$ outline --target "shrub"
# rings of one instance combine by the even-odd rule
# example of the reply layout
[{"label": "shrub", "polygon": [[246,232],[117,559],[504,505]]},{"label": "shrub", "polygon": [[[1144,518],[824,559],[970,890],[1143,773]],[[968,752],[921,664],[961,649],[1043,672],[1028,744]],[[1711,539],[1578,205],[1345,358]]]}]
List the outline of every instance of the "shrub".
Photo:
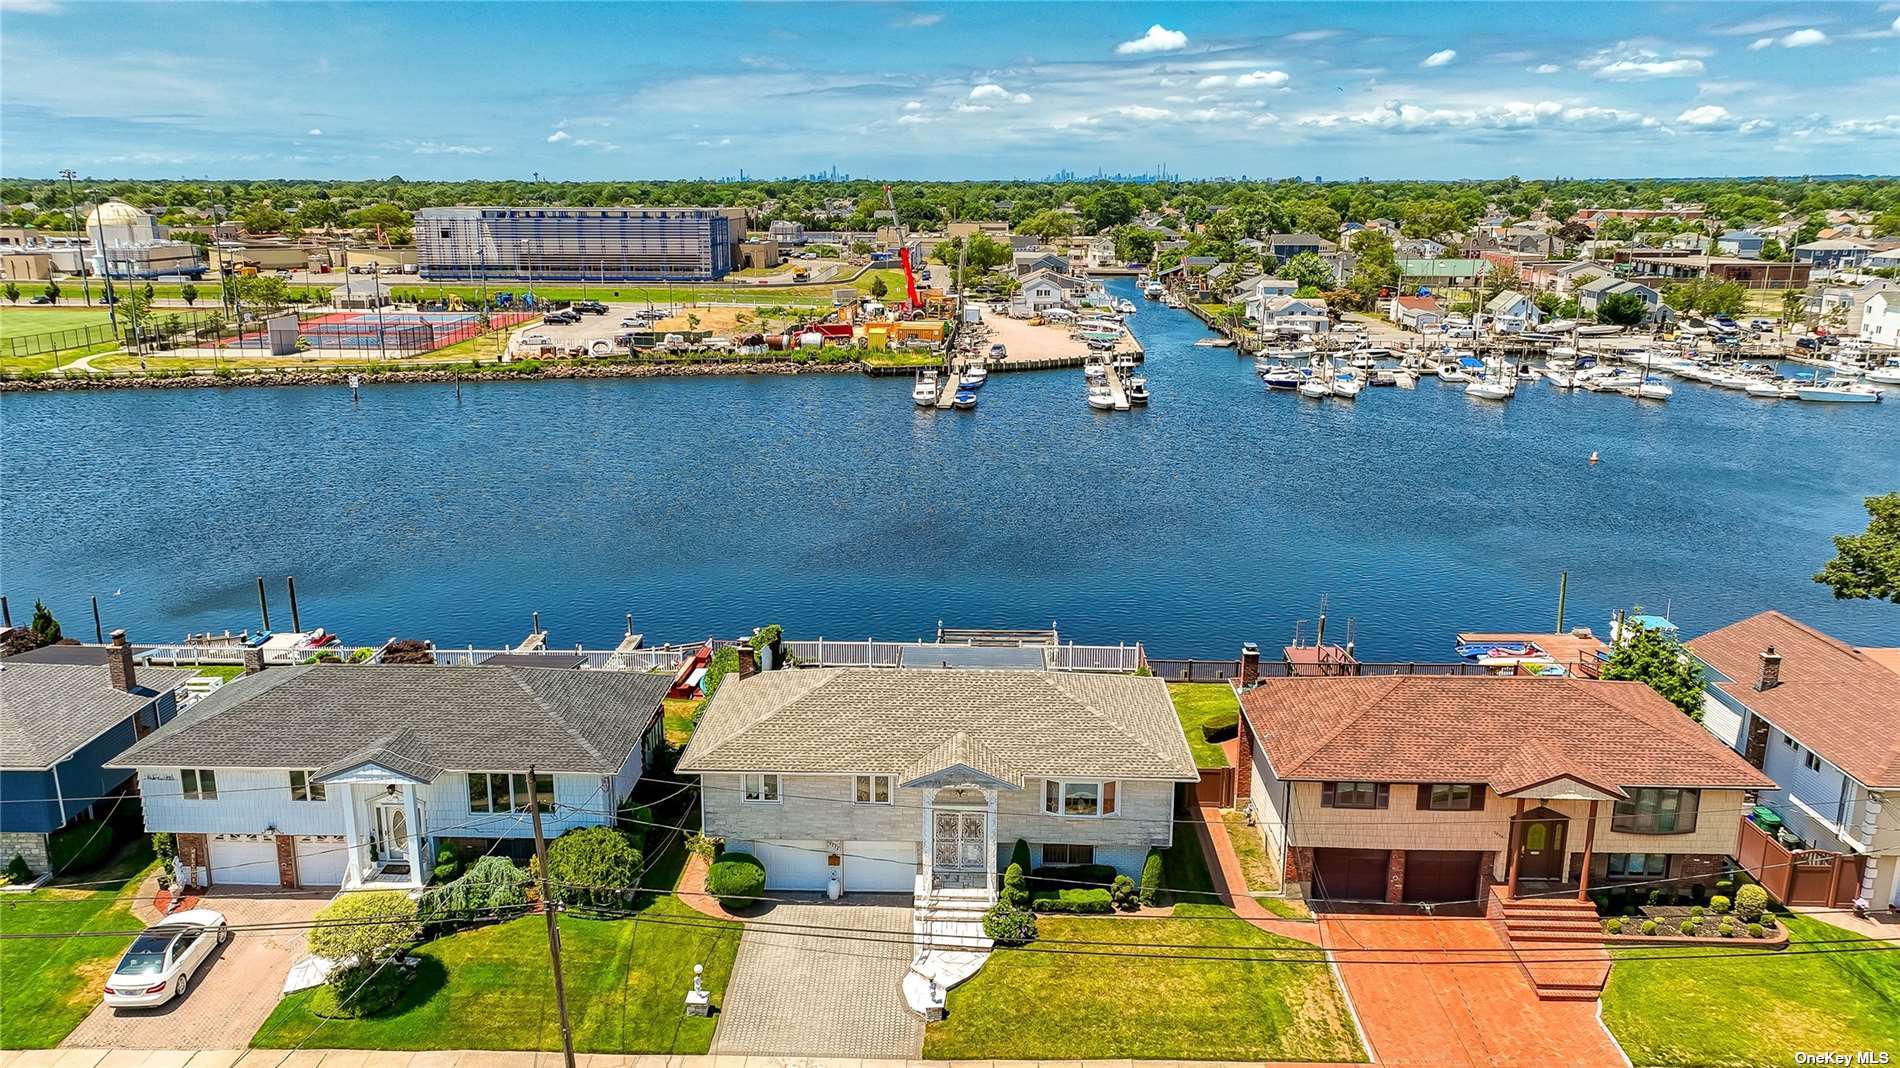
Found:
[{"label": "shrub", "polygon": [[1701,919],[1705,913],[1704,908],[1700,905],[1696,905],[1691,908],[1690,915],[1697,920]]},{"label": "shrub", "polygon": [[1717,932],[1721,937],[1728,938],[1734,937],[1736,932],[1736,928],[1732,919],[1724,918],[1717,927]]},{"label": "shrub", "polygon": [[1758,939],[1766,937],[1766,930],[1762,924],[1758,923],[1750,923],[1747,929],[1750,937]]},{"label": "shrub", "polygon": [[652,809],[648,806],[628,802],[618,810],[617,819],[622,833],[628,836],[637,849],[644,850],[650,838],[655,821]]},{"label": "shrub", "polygon": [[433,870],[434,881],[438,884],[447,883],[457,878],[461,869],[460,860],[454,848],[445,844],[439,848],[436,854]]},{"label": "shrub", "polygon": [[1005,870],[999,900],[1013,908],[1019,909],[1026,908],[1029,903],[1029,893],[1022,867],[1012,861]]},{"label": "shrub", "polygon": [[735,647],[728,646],[717,649],[710,660],[701,685],[703,696],[708,699],[713,697],[717,689],[727,675],[738,671],[740,666],[738,653]]},{"label": "shrub", "polygon": [[1718,879],[1714,885],[1714,889],[1717,894],[1732,896],[1736,884],[1733,877],[1725,877]]},{"label": "shrub", "polygon": [[[401,998],[410,978],[408,971],[400,966],[384,966],[370,971],[348,990],[339,991],[329,986],[322,988],[311,1002],[311,1011],[321,1019],[353,1019],[375,1016],[389,1009]],[[347,998],[347,1003],[339,1003],[342,998]]]},{"label": "shrub", "polygon": [[1640,930],[1642,934],[1652,936],[1656,934],[1658,929],[1658,924],[1656,920],[1652,919],[1647,919],[1641,925]]},{"label": "shrub", "polygon": [[[350,894],[337,898],[315,916],[317,923],[307,933],[311,953],[337,961],[327,980],[339,1006],[347,1008],[351,994],[368,979],[378,962],[420,939],[423,931],[417,900],[400,891],[381,891]],[[384,969],[402,974],[402,969]]]},{"label": "shrub", "polygon": [[1219,743],[1237,737],[1238,710],[1226,710],[1207,717],[1202,721],[1200,729],[1205,740],[1211,743]]},{"label": "shrub", "polygon": [[1155,907],[1163,890],[1163,864],[1160,852],[1151,849],[1143,865],[1139,888],[1139,899],[1142,907]]},{"label": "shrub", "polygon": [[8,885],[25,883],[32,880],[33,874],[23,856],[16,853],[7,864],[4,871],[6,881]]},{"label": "shrub", "polygon": [[685,841],[685,848],[689,854],[700,856],[709,861],[716,860],[724,844],[723,838],[707,836],[698,832],[689,832]]},{"label": "shrub", "polygon": [[169,832],[158,832],[151,835],[151,841],[153,852],[162,866],[169,869],[177,854],[176,844],[173,834]]},{"label": "shrub", "polygon": [[1732,903],[1730,897],[1718,894],[1711,898],[1709,908],[1710,912],[1717,915],[1724,915],[1730,911]]},{"label": "shrub", "polygon": [[430,924],[463,923],[498,915],[504,910],[525,905],[531,877],[529,873],[505,857],[484,856],[473,863],[460,878],[427,891],[421,901],[420,911],[422,919]]},{"label": "shrub", "polygon": [[1699,922],[1697,918],[1691,917],[1686,917],[1679,923],[1679,931],[1684,935],[1693,935],[1697,928]]},{"label": "shrub", "polygon": [[1070,888],[1095,887],[1106,888],[1111,886],[1118,873],[1108,865],[1082,865],[1047,866],[1034,869],[1030,874],[1030,887],[1032,894],[1057,891]]},{"label": "shrub", "polygon": [[1611,918],[1605,922],[1605,929],[1608,934],[1617,935],[1623,932],[1624,922],[1622,918]]},{"label": "shrub", "polygon": [[983,915],[983,928],[986,936],[1000,945],[1021,945],[1034,940],[1037,935],[1037,920],[1034,912],[999,901]]},{"label": "shrub", "polygon": [[1050,893],[1038,894],[1032,898],[1032,907],[1039,912],[1095,914],[1105,914],[1114,910],[1110,891],[1102,888],[1071,889]]},{"label": "shrub", "polygon": [[1110,895],[1115,908],[1124,911],[1132,911],[1138,907],[1138,893],[1134,881],[1126,875],[1117,875],[1110,888]]},{"label": "shrub", "polygon": [[1659,906],[1664,904],[1668,897],[1668,891],[1659,888],[1650,890],[1647,900],[1649,905],[1654,906]]},{"label": "shrub", "polygon": [[752,855],[740,852],[729,852],[710,867],[707,878],[707,891],[724,906],[742,908],[755,902],[764,889],[765,872],[761,863]]},{"label": "shrub", "polygon": [[1765,890],[1757,884],[1748,884],[1738,889],[1733,906],[1734,913],[1743,921],[1754,922],[1761,918],[1767,906],[1768,896]]},{"label": "shrub", "polygon": [[1023,872],[1027,873],[1033,869],[1030,847],[1024,839],[1019,838],[1015,842],[1009,858],[1009,863],[1019,866]]},{"label": "shrub", "polygon": [[635,893],[642,870],[642,855],[630,837],[617,829],[601,826],[572,829],[547,846],[548,877],[557,901],[602,905],[625,901]]},{"label": "shrub", "polygon": [[115,837],[111,825],[96,821],[84,821],[48,835],[47,844],[49,871],[64,873],[84,871],[97,866],[111,853]]}]

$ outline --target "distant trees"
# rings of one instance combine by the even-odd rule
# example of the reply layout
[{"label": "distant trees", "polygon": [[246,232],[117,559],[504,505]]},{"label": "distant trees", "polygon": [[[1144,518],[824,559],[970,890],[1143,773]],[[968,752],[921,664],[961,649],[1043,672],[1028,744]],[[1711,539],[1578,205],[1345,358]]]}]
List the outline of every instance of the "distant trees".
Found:
[{"label": "distant trees", "polygon": [[1331,287],[1333,277],[1332,266],[1313,252],[1303,252],[1292,257],[1278,269],[1278,273],[1286,279],[1297,282],[1301,288],[1311,287],[1315,289]]},{"label": "distant trees", "polygon": [[1117,259],[1124,263],[1147,263],[1152,259],[1157,235],[1154,231],[1130,224],[1115,228],[1114,237]]},{"label": "distant trees", "polygon": [[1077,218],[1067,213],[1051,209],[1037,212],[1015,228],[1017,232],[1035,237],[1042,241],[1046,242],[1059,238],[1072,236],[1076,232]]},{"label": "distant trees", "polygon": [[1139,205],[1126,189],[1112,188],[1081,198],[1077,203],[1077,208],[1090,231],[1097,233],[1132,221],[1140,211]]},{"label": "distant trees", "polygon": [[1604,297],[1598,304],[1596,315],[1599,321],[1606,324],[1626,327],[1641,324],[1649,315],[1649,305],[1639,293],[1618,293]]},{"label": "distant trees", "polygon": [[248,207],[239,218],[240,225],[247,233],[277,233],[282,231],[289,222],[289,217],[268,202],[262,202]]},{"label": "distant trees", "polygon": [[1829,586],[1837,598],[1885,600],[1900,604],[1900,492],[1867,498],[1864,503],[1870,517],[1867,529],[1861,534],[1835,536],[1836,555],[1813,577],[1816,582]]},{"label": "distant trees", "polygon": [[1745,310],[1747,298],[1745,289],[1740,283],[1715,281],[1707,279],[1695,279],[1668,287],[1663,294],[1664,302],[1679,311],[1701,312],[1708,314],[1739,314]]},{"label": "distant trees", "polygon": [[21,291],[18,285],[10,279],[5,285],[3,292],[7,300],[12,303],[17,303],[21,295]]},{"label": "distant trees", "polygon": [[1779,240],[1771,238],[1764,240],[1758,257],[1763,261],[1774,262],[1785,262],[1791,259],[1791,255],[1784,245]]}]

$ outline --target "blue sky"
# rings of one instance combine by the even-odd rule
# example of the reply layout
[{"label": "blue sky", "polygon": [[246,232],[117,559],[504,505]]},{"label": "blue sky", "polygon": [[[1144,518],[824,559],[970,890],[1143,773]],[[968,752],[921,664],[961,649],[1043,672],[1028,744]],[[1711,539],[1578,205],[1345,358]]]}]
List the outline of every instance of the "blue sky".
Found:
[{"label": "blue sky", "polygon": [[1057,170],[1147,172],[1159,163],[1184,176],[1324,177],[1631,176],[1900,172],[1900,2],[1579,4],[797,3],[609,4],[149,4],[0,0],[0,171],[45,176],[67,166],[96,177],[543,177],[563,179],[772,176],[838,168],[858,175],[941,179],[1045,176]]}]

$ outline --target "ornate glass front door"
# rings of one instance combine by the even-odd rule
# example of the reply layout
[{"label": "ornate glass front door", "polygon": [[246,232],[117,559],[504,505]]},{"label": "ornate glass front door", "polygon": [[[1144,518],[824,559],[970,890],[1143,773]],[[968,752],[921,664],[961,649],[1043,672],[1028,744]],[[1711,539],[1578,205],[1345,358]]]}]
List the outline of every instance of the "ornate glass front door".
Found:
[{"label": "ornate glass front door", "polygon": [[940,871],[979,871],[987,868],[985,860],[986,818],[984,813],[940,810],[934,813],[932,862],[933,868]]},{"label": "ornate glass front door", "polygon": [[405,862],[408,858],[409,843],[406,811],[402,807],[394,805],[381,805],[377,807],[378,826],[382,858],[390,862]]}]

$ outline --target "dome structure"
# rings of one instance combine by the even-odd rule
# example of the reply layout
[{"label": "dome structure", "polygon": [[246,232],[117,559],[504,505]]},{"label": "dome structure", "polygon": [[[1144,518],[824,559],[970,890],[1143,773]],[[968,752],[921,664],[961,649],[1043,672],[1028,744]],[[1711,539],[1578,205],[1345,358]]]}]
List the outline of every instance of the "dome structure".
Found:
[{"label": "dome structure", "polygon": [[108,247],[139,244],[159,240],[158,227],[153,216],[130,204],[117,200],[107,200],[97,205],[88,215],[86,223],[86,235],[93,241]]}]

